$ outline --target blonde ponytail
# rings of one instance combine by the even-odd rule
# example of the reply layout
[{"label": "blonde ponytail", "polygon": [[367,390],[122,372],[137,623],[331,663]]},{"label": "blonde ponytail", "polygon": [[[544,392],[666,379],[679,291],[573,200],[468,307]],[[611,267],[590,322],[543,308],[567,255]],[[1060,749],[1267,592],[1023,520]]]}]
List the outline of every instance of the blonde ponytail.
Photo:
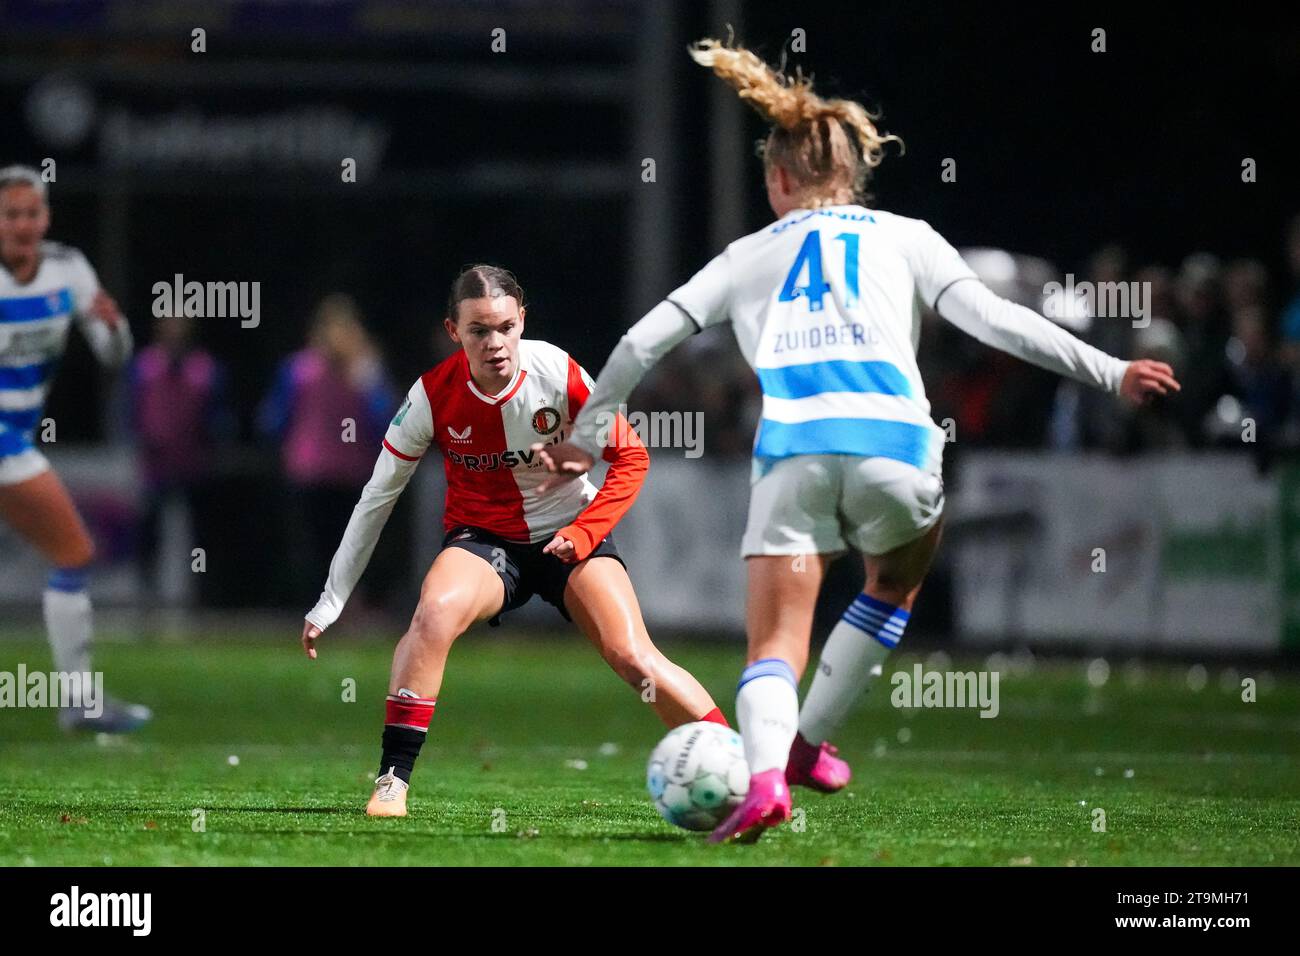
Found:
[{"label": "blonde ponytail", "polygon": [[858,102],[840,98],[824,99],[813,91],[811,78],[798,73],[792,77],[772,68],[747,48],[728,46],[715,39],[703,39],[688,49],[691,57],[727,83],[774,128],[766,141],[765,158],[786,168],[798,181],[816,191],[845,188],[860,197],[870,171],[883,161],[885,143],[903,141],[895,135],[882,135],[874,124],[876,118]]}]

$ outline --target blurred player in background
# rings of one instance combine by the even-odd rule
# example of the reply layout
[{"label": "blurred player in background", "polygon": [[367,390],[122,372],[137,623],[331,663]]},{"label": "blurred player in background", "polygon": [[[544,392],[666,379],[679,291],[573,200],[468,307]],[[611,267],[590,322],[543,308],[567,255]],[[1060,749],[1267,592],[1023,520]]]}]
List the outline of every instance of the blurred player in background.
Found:
[{"label": "blurred player in background", "polygon": [[344,530],[358,488],[365,483],[373,465],[373,448],[381,440],[396,399],[378,349],[367,332],[358,304],[347,294],[329,294],[318,304],[305,347],[283,360],[259,409],[257,423],[262,434],[280,442],[282,469],[290,491],[287,502],[288,539],[297,543],[290,560],[295,594],[313,588],[325,575],[333,551]]},{"label": "blurred player in background", "polygon": [[[0,517],[54,565],[43,598],[43,612],[56,671],[69,673],[91,673],[92,610],[86,587],[95,547],[70,496],[35,443],[35,433],[56,367],[65,349],[69,328],[75,321],[100,363],[119,369],[132,355],[130,328],[111,297],[101,289],[94,270],[80,251],[44,239],[51,223],[45,184],[37,171],[24,167],[0,168]],[[99,716],[89,716],[80,708],[64,708],[58,716],[62,727],[112,733],[134,730],[152,717],[148,707],[107,699]]]},{"label": "blurred player in background", "polygon": [[[866,110],[856,102],[818,97],[806,78],[788,79],[748,51],[705,40],[691,52],[773,125],[763,149],[767,195],[778,222],[737,241],[628,331],[603,370],[567,444],[540,450],[558,483],[591,467],[603,419],[627,397],[649,366],[696,331],[731,320],[741,351],[756,372],[765,397],[756,441],[749,518],[741,549],[747,563],[748,659],[737,691],[737,718],[752,776],[746,800],[710,839],[751,841],[790,815],[789,783],[835,792],[849,781],[849,768],[827,741],[900,641],[939,540],[943,502],[941,464],[945,433],[933,423],[915,357],[922,302],[978,340],[1045,368],[1138,402],[1179,389],[1170,367],[1157,361],[1121,361],[1083,343],[1042,316],[993,294],[943,238],[926,223],[860,205],[869,171],[880,163],[886,142]],[[865,588],[832,631],[801,712],[796,691],[808,657],[815,601],[827,567],[849,545],[864,553]]]},{"label": "blurred player in background", "polygon": [[214,461],[214,452],[221,442],[235,437],[236,422],[227,400],[228,376],[220,361],[193,341],[193,318],[165,315],[156,319],[154,343],[139,352],[131,363],[128,377],[129,419],[144,482],[145,509],[140,522],[139,569],[143,589],[154,604],[161,587],[158,580],[159,548],[166,505],[176,501],[185,509],[197,540],[207,540],[209,508],[207,491]]},{"label": "blurred player in background", "polygon": [[609,533],[635,501],[648,468],[648,452],[621,417],[603,454],[611,466],[599,492],[586,478],[541,495],[537,487],[547,476],[531,443],[562,440],[589,394],[591,379],[565,351],[539,340],[521,340],[525,315],[523,292],[511,272],[481,264],[466,270],[454,281],[444,326],[459,350],[416,381],[388,428],[377,463],[346,528],[319,602],[307,615],[301,641],[313,659],[318,636],[335,621],[364,570],[390,512],[426,450],[435,445],[443,454],[447,484],[443,548],[426,576],[412,622],[396,648],[390,681],[380,773],[366,812],[374,816],[404,816],[411,772],[426,737],[452,643],[473,624],[523,606],[535,593],[577,623],[613,670],[633,688],[645,694],[657,714],[670,727],[698,720],[727,723],[715,703],[693,676],[667,659],[650,640],[627,572]]}]

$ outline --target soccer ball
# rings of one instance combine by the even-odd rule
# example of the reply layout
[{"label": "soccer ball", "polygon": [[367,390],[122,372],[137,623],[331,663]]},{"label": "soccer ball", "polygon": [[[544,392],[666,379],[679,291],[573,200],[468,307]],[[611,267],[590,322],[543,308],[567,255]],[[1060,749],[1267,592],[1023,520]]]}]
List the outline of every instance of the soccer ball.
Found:
[{"label": "soccer ball", "polygon": [[651,754],[647,768],[647,789],[660,815],[671,824],[693,831],[713,830],[739,805],[748,790],[750,776],[740,735],[733,730],[718,723],[700,721],[677,727],[667,734]]}]

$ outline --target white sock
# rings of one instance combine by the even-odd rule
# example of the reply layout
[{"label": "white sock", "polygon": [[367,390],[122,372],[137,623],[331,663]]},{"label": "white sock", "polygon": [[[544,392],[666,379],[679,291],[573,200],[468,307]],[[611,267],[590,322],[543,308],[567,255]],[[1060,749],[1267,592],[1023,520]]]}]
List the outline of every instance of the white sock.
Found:
[{"label": "white sock", "polygon": [[747,666],[742,674],[737,692],[736,705],[737,719],[751,775],[774,769],[785,770],[790,750],[798,725],[798,700],[797,681],[791,664],[780,658],[765,658]]},{"label": "white sock", "polygon": [[86,571],[60,568],[52,573],[43,595],[44,620],[56,670],[65,673],[90,671],[90,653],[92,630],[92,608],[85,586]]},{"label": "white sock", "polygon": [[883,662],[902,637],[910,613],[865,594],[860,594],[833,629],[823,649],[818,667],[799,716],[799,733],[814,746],[829,739],[839,728],[853,707],[883,670]]}]

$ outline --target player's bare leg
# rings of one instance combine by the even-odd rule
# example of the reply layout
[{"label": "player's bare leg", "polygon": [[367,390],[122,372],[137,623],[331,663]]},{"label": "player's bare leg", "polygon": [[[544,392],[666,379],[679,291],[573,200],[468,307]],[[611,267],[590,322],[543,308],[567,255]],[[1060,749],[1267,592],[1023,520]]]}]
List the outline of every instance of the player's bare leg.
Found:
[{"label": "player's bare leg", "polygon": [[41,553],[49,561],[59,568],[84,568],[93,560],[94,550],[92,541],[64,485],[52,470],[48,470],[19,484],[0,487],[0,518]]},{"label": "player's bare leg", "polygon": [[448,547],[439,554],[423,582],[419,602],[409,626],[395,650],[389,690],[380,773],[365,812],[372,816],[405,816],[410,773],[427,732],[452,643],[474,623],[494,616],[504,604],[504,585],[492,566],[480,557],[462,548]]},{"label": "player's bare leg", "polygon": [[501,609],[505,598],[504,586],[500,577],[486,560],[462,548],[448,547],[438,555],[422,583],[420,598],[410,624],[395,649],[389,692],[394,694],[403,688],[412,690],[422,697],[435,698],[439,692],[447,659],[453,642],[474,623],[491,618]]},{"label": "player's bare leg", "polygon": [[[94,556],[94,545],[64,484],[51,469],[25,481],[0,487],[0,519],[41,553],[55,568],[43,596],[44,618],[56,670],[66,673],[89,673],[91,665],[92,611],[84,581]],[[83,729],[112,733],[134,730],[152,717],[148,707],[105,698],[96,717],[88,717],[80,710],[60,711],[60,724],[68,730]]]},{"label": "player's bare leg", "polygon": [[910,611],[939,546],[942,534],[942,518],[920,537],[884,555],[863,557],[866,576],[865,593],[880,600],[901,606]]},{"label": "player's bare leg", "polygon": [[710,842],[757,840],[764,830],[788,819],[791,811],[791,798],[785,777],[787,760],[798,726],[798,682],[806,665],[816,599],[832,555],[754,556],[747,558],[748,587],[746,613],[748,641],[747,664],[737,692],[737,719],[751,773],[750,787],[743,803],[710,835]]},{"label": "player's bare leg", "polygon": [[882,672],[884,660],[901,638],[914,603],[938,546],[942,533],[940,520],[916,539],[880,556],[864,556],[866,581],[862,595],[849,608],[828,639],[799,717],[799,733],[794,740],[787,769],[787,781],[829,793],[842,789],[851,777],[848,764],[837,756],[837,750],[828,742],[872,683]]},{"label": "player's bare leg", "polygon": [[580,562],[569,576],[565,592],[566,609],[612,669],[647,701],[665,724],[671,727],[703,719],[723,720],[711,696],[688,671],[673,663],[656,648],[647,631],[631,581],[623,565],[615,559],[599,556]]},{"label": "player's bare leg", "polygon": [[746,627],[748,638],[747,664],[774,657],[786,660],[794,670],[798,680],[806,666],[816,600],[830,562],[836,555],[811,554],[807,555],[770,555],[752,556],[746,559],[747,580]]}]

